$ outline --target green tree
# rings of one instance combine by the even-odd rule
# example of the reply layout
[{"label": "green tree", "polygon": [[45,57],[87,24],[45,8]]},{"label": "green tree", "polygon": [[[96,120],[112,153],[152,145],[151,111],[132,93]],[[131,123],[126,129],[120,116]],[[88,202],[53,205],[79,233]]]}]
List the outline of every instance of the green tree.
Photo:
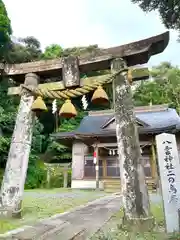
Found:
[{"label": "green tree", "polygon": [[33,134],[32,142],[31,153],[29,159],[29,161],[27,175],[25,187],[26,189],[30,189],[37,188],[45,186],[46,178],[47,174],[45,168],[44,170],[43,163],[41,158],[42,152],[43,154],[42,144],[45,139],[45,137],[43,134],[43,126],[39,121],[36,117],[36,119]]},{"label": "green tree", "polygon": [[63,52],[63,50],[61,46],[57,44],[53,44],[51,45],[46,47],[44,53],[42,54],[42,58],[45,59],[51,59],[60,58],[62,56]]},{"label": "green tree", "polygon": [[[58,162],[71,160],[72,156],[72,149],[56,142],[55,140],[49,139],[49,142],[45,156],[48,158],[50,162]],[[61,120],[60,125],[58,129],[58,132],[71,132],[77,129],[80,123],[84,116],[88,113],[79,109],[78,110],[78,114],[76,117],[69,119],[65,119]]]},{"label": "green tree", "polygon": [[132,3],[134,3],[138,4],[141,9],[146,12],[150,12],[156,10],[158,10],[160,15],[162,19],[163,24],[169,29],[175,29],[180,30],[180,19],[179,15],[180,11],[180,1],[168,0],[131,0]]},{"label": "green tree", "polygon": [[2,0],[0,0],[0,60],[7,60],[5,59],[6,51],[7,51],[10,44],[10,37],[12,33],[11,23],[9,18],[4,4]]},{"label": "green tree", "polygon": [[161,63],[160,65],[153,68],[152,69],[151,73],[152,77],[153,80],[149,81],[142,81],[140,85],[138,86],[134,92],[134,97],[135,105],[148,105],[151,103],[155,105],[156,104],[162,104],[166,103],[175,108],[180,114],[180,97],[179,93],[180,89],[180,69],[176,67],[173,67],[170,63],[164,62],[166,63]]},{"label": "green tree", "polygon": [[42,53],[41,49],[41,45],[39,41],[39,40],[32,36],[27,36],[29,37],[19,39],[22,44],[24,45],[26,50],[30,57],[26,60],[30,62],[31,61],[39,60],[40,57]]},{"label": "green tree", "polygon": [[58,58],[64,56],[71,56],[69,55],[76,56],[80,56],[88,54],[94,54],[99,50],[98,45],[91,45],[83,47],[79,47],[67,48],[63,49],[60,45],[56,44],[52,44],[52,45],[46,47],[44,53],[42,55],[42,59],[53,59]]},{"label": "green tree", "polygon": [[99,48],[97,44],[95,45],[91,45],[83,47],[78,47],[68,48],[64,49],[63,54],[63,56],[70,56],[68,55],[77,56],[81,56],[89,54],[96,54],[99,49]]},{"label": "green tree", "polygon": [[6,78],[5,78],[1,81],[0,88],[0,128],[1,132],[0,137],[0,168],[4,168],[5,166],[9,148],[10,143],[11,139],[12,132],[14,127],[16,112],[18,104],[18,102],[19,102],[17,97],[11,97],[7,95],[7,91],[8,87],[14,85]]},{"label": "green tree", "polygon": [[31,37],[21,38],[19,39],[13,42],[12,41],[11,47],[8,51],[7,58],[7,62],[10,63],[19,63],[36,61],[40,59],[42,53],[40,43],[35,37],[29,36]]}]

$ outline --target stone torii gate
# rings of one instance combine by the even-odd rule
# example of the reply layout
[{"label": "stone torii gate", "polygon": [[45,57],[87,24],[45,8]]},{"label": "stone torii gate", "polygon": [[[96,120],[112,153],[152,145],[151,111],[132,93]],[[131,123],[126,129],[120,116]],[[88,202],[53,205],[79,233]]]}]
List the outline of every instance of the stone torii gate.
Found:
[{"label": "stone torii gate", "polygon": [[[80,56],[79,58],[71,57],[52,60],[34,62],[5,66],[5,74],[20,84],[20,87],[9,88],[8,95],[20,95],[21,99],[18,112],[9,153],[4,176],[1,188],[0,205],[1,216],[13,216],[20,212],[20,207],[22,199],[27,170],[32,137],[34,114],[30,109],[36,96],[40,96],[59,99],[66,99],[81,96],[96,89],[100,85],[112,82],[114,93],[116,128],[118,148],[120,153],[119,156],[121,176],[121,181],[125,219],[131,222],[142,217],[145,219],[150,219],[149,201],[143,172],[140,160],[140,150],[138,136],[133,111],[133,107],[130,84],[127,80],[127,72],[130,67],[139,64],[143,64],[147,63],[151,56],[158,54],[164,51],[169,41],[169,32],[164,33],[147,39],[116,47],[100,50],[87,56]],[[132,70],[132,81],[144,80],[149,78],[148,68],[136,69]],[[111,74],[94,77],[80,78],[80,73],[87,73],[93,71],[106,70],[111,68]],[[49,78],[57,80],[54,82],[44,83]]]}]

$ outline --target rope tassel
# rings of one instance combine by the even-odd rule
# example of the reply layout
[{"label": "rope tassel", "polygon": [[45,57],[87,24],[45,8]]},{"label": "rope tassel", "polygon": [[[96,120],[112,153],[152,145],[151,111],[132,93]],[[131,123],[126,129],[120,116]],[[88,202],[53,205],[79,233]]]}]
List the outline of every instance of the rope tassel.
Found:
[{"label": "rope tassel", "polygon": [[109,99],[107,94],[102,87],[103,86],[98,86],[98,87],[95,91],[92,97],[91,101],[94,105],[95,104],[105,105],[109,103]]},{"label": "rope tassel", "polygon": [[77,116],[77,112],[74,106],[71,102],[71,100],[67,99],[63,105],[62,106],[59,113],[60,116],[66,118],[71,118]]},{"label": "rope tassel", "polygon": [[46,106],[44,101],[43,100],[41,96],[38,96],[35,101],[34,101],[32,105],[31,110],[35,112],[47,111],[48,110]]},{"label": "rope tassel", "polygon": [[49,88],[39,89],[34,89],[33,87],[22,84],[21,87],[26,89],[32,92],[33,94],[45,97],[56,99],[68,99],[71,97],[75,97],[82,96],[97,88],[100,85],[107,84],[111,82],[122,70],[116,72],[110,76],[106,78],[96,82],[91,83],[93,84],[88,84],[81,87],[78,87],[75,89],[61,90],[63,91],[58,90],[58,91],[47,89]]}]

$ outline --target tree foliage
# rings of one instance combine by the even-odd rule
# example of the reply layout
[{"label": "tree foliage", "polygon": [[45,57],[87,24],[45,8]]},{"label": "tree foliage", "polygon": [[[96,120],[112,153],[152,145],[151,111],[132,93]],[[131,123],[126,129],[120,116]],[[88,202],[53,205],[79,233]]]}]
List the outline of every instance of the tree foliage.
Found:
[{"label": "tree foliage", "polygon": [[[72,149],[61,144],[51,139],[49,139],[49,143],[47,149],[46,154],[48,157],[49,161],[54,162],[58,162],[70,160],[72,157]],[[74,118],[68,119],[70,120],[65,119],[61,120],[61,122],[58,129],[56,130],[59,132],[71,132],[77,129],[81,121],[86,114],[87,113],[79,109],[78,110],[78,115]]]},{"label": "tree foliage", "polygon": [[45,169],[41,166],[38,156],[34,154],[31,154],[29,159],[29,163],[28,168],[26,181],[25,186],[26,190],[27,189],[41,188],[45,186],[47,173]]},{"label": "tree foliage", "polygon": [[163,24],[169,29],[175,29],[180,30],[180,19],[179,15],[180,11],[180,1],[168,0],[131,0],[131,2],[138,4],[141,9],[146,12],[150,12],[156,10],[158,10],[160,15],[162,19]]},{"label": "tree foliage", "polygon": [[19,63],[35,61],[39,60],[41,57],[42,52],[40,43],[35,37],[29,36],[30,37],[16,39],[16,41],[12,42],[11,43],[11,48],[8,50],[6,58],[8,63]]},{"label": "tree foliage", "polygon": [[7,96],[7,90],[8,86],[11,86],[11,83],[6,78],[1,81],[0,88],[0,133],[1,131],[0,138],[0,165],[1,167],[5,167],[6,160],[8,152],[10,142],[10,138],[14,127],[16,111],[17,109],[17,98],[14,98]]},{"label": "tree foliage", "polygon": [[63,54],[63,56],[67,56],[71,55],[76,56],[81,56],[89,54],[95,54],[99,49],[98,45],[96,43],[95,45],[91,45],[83,47],[79,47],[69,48],[64,49]]},{"label": "tree foliage", "polygon": [[4,4],[2,0],[0,0],[0,59],[1,61],[5,59],[4,58],[6,51],[7,51],[10,44],[10,37],[12,33],[11,23],[9,18]]},{"label": "tree foliage", "polygon": [[42,58],[45,59],[53,59],[61,57],[63,53],[63,50],[61,46],[57,44],[53,44],[51,45],[46,47],[44,53],[42,54]]},{"label": "tree foliage", "polygon": [[151,72],[152,78],[154,80],[148,81],[143,81],[136,89],[134,93],[134,97],[135,105],[148,105],[151,103],[155,105],[158,104],[165,104],[165,103],[174,108],[180,113],[180,97],[179,93],[180,89],[180,69],[176,67],[173,67],[170,63],[164,62],[166,63],[161,63],[159,66],[153,67]]}]

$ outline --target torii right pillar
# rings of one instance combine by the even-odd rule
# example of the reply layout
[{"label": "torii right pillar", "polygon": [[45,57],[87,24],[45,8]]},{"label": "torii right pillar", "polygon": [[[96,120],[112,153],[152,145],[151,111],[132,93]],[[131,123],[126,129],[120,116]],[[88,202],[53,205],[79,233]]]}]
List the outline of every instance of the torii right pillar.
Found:
[{"label": "torii right pillar", "polygon": [[141,163],[141,157],[139,139],[139,135],[137,129],[135,118],[133,110],[134,109],[132,96],[131,87],[127,79],[127,69],[126,62],[122,58],[118,59],[114,59],[111,66],[112,70],[112,73],[119,71],[119,74],[113,79],[114,102],[116,126],[117,144],[118,144],[119,156],[120,169],[121,177],[121,186],[123,209],[124,210],[123,225],[128,226],[128,228],[134,228],[143,231],[151,230],[154,226],[154,219],[150,212],[150,208],[148,192],[147,187],[145,181],[144,169]]}]

